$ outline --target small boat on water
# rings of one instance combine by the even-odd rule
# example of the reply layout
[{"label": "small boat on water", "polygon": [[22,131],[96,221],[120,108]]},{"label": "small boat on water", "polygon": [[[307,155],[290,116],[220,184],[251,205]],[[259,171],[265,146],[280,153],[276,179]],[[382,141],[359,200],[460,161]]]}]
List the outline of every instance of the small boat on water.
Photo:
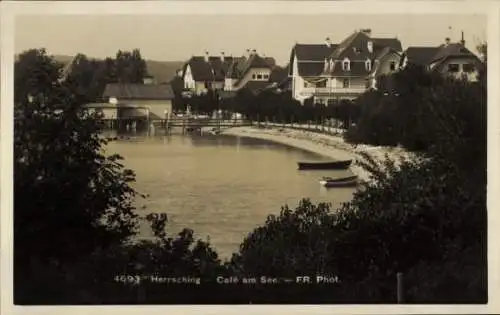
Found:
[{"label": "small boat on water", "polygon": [[343,169],[348,169],[352,162],[352,160],[343,160],[339,161],[319,162],[298,162],[298,166],[299,170],[322,170]]},{"label": "small boat on water", "polygon": [[320,184],[325,187],[350,187],[357,186],[359,182],[358,183],[358,178],[357,174],[352,176],[338,178],[324,177],[320,179]]}]

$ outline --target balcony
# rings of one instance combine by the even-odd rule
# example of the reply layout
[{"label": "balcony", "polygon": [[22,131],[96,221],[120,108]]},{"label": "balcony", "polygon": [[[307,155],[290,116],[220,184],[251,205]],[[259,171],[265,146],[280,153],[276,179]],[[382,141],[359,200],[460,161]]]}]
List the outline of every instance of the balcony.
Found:
[{"label": "balcony", "polygon": [[316,95],[321,95],[342,94],[360,94],[364,93],[367,89],[364,87],[338,88],[336,87],[334,88],[330,88],[327,87],[323,88],[315,88],[314,93]]}]

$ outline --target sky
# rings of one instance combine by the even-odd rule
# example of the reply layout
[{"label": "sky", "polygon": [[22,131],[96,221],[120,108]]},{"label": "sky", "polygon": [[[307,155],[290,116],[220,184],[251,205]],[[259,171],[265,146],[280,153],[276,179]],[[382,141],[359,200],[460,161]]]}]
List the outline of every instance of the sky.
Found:
[{"label": "sky", "polygon": [[332,14],[326,15],[267,15],[101,15],[27,15],[17,16],[15,21],[14,40],[16,53],[33,48],[44,48],[51,54],[73,55],[79,53],[98,58],[114,56],[118,50],[128,50],[139,48],[143,57],[150,60],[169,61],[184,61],[195,55],[203,55],[206,50],[212,55],[219,55],[222,50],[226,55],[241,56],[248,49],[255,49],[261,54],[275,58],[278,64],[285,65],[288,61],[291,49],[295,43],[323,43],[326,37],[330,37],[332,43],[338,43],[357,29],[371,28],[373,37],[396,37],[401,40],[404,48],[411,46],[436,46],[444,42],[446,37],[450,37],[452,41],[459,41],[463,29],[467,47],[474,50],[478,41],[487,40],[487,18],[483,15],[456,15],[393,14],[349,15]]}]

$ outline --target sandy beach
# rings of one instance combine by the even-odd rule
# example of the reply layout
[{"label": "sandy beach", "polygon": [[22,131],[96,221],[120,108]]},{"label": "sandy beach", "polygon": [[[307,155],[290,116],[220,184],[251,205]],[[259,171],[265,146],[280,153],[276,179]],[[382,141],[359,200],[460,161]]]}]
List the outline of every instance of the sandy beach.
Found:
[{"label": "sandy beach", "polygon": [[[223,131],[222,134],[235,136],[248,137],[276,142],[311,152],[336,160],[352,159],[355,161],[361,160],[360,152],[367,152],[377,159],[383,159],[386,154],[392,159],[396,159],[401,156],[410,158],[410,154],[402,148],[361,145],[354,146],[345,142],[341,136],[337,136],[295,129],[274,127],[270,128],[260,128],[247,126],[249,127],[239,127],[229,128]],[[353,162],[351,169],[354,174],[358,175],[361,180],[370,181],[370,174]]]}]

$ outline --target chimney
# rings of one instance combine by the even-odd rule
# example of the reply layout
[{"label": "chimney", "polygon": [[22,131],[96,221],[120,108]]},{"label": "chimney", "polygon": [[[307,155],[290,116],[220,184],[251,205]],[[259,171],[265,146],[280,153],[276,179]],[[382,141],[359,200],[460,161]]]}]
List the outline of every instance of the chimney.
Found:
[{"label": "chimney", "polygon": [[256,49],[252,49],[252,55],[256,55],[257,53],[256,54]]},{"label": "chimney", "polygon": [[450,44],[451,39],[448,37],[446,37],[445,40],[445,44],[446,46]]},{"label": "chimney", "polygon": [[329,37],[326,37],[325,42],[326,46],[330,48],[331,46],[331,42]]},{"label": "chimney", "polygon": [[220,57],[221,61],[224,62],[225,58],[225,53],[223,52],[221,52]]},{"label": "chimney", "polygon": [[362,29],[361,32],[362,32],[368,36],[369,37],[371,37],[372,31],[371,29]]},{"label": "chimney", "polygon": [[246,50],[247,55],[245,56],[249,57],[251,54],[251,50],[249,49]]},{"label": "chimney", "polygon": [[461,41],[460,42],[462,46],[465,46],[464,33],[462,30],[461,35]]},{"label": "chimney", "polygon": [[209,52],[207,51],[205,51],[205,58],[204,56],[205,62],[209,62]]}]

